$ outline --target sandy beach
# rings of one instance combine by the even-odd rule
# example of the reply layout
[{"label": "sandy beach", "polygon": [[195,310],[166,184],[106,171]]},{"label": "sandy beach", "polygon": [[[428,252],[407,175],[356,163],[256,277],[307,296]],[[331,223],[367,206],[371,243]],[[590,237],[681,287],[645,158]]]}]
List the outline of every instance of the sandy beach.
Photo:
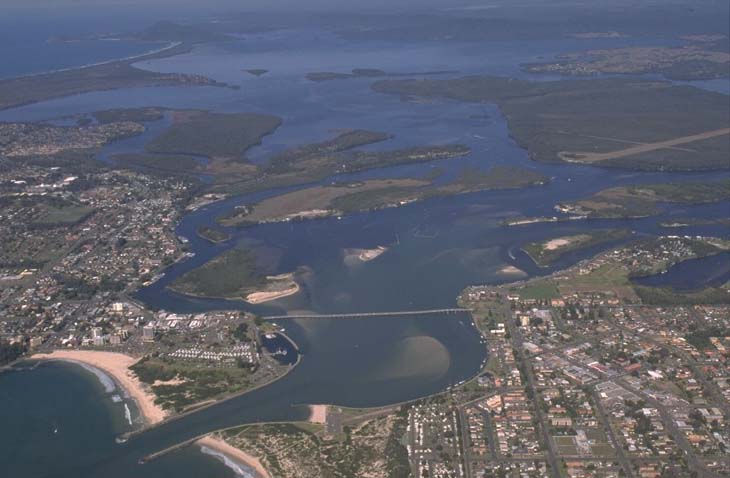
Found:
[{"label": "sandy beach", "polygon": [[[299,284],[294,279],[294,273],[287,273],[279,275],[266,277],[272,283],[270,283],[267,290],[258,291],[248,294],[245,298],[246,301],[252,304],[256,304],[274,300],[293,295],[299,292],[300,288]],[[282,288],[280,287],[284,284],[286,287]]]},{"label": "sandy beach", "polygon": [[299,292],[300,288],[298,284],[294,283],[293,285],[286,289],[278,291],[256,292],[247,295],[245,300],[252,304],[256,304],[270,301],[293,295]]},{"label": "sandy beach", "polygon": [[138,360],[127,355],[113,352],[78,350],[57,350],[50,353],[33,355],[32,359],[51,360],[59,360],[85,364],[103,371],[115,380],[128,394],[135,402],[140,413],[148,425],[157,423],[165,419],[167,414],[161,407],[155,404],[155,397],[146,387],[128,368]]},{"label": "sandy beach", "polygon": [[225,455],[234,461],[244,464],[256,472],[256,478],[270,478],[271,476],[256,457],[252,456],[237,448],[229,444],[222,439],[214,436],[207,436],[200,439],[196,442],[199,446],[209,448]]},{"label": "sandy beach", "polygon": [[383,246],[378,246],[377,248],[371,249],[366,249],[361,252],[358,257],[361,261],[366,262],[373,260],[377,258],[389,249]]},{"label": "sandy beach", "polygon": [[312,423],[323,424],[326,422],[327,411],[328,407],[327,405],[310,405],[310,415],[308,421]]}]

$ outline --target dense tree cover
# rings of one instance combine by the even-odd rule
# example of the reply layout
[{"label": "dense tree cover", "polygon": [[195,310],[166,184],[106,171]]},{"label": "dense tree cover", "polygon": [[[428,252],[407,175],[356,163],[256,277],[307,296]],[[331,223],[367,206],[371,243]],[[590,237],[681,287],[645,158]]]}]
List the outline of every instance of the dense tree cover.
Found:
[{"label": "dense tree cover", "polygon": [[723,337],[730,336],[730,329],[716,326],[705,328],[692,331],[688,334],[685,337],[688,343],[692,345],[697,349],[702,350],[710,346],[710,337]]},{"label": "dense tree cover", "polygon": [[696,291],[681,292],[668,287],[659,287],[633,286],[644,304],[669,306],[672,305],[681,305],[726,304],[730,303],[730,293],[723,288],[715,288],[711,287]]},{"label": "dense tree cover", "polygon": [[405,432],[408,419],[399,417],[388,437],[385,449],[385,455],[387,462],[388,478],[406,478],[411,476],[411,471],[406,447],[402,444],[401,439]]},{"label": "dense tree cover", "polygon": [[15,343],[11,344],[8,342],[0,339],[0,366],[5,365],[15,360],[23,354],[27,349],[25,345],[20,343]]}]

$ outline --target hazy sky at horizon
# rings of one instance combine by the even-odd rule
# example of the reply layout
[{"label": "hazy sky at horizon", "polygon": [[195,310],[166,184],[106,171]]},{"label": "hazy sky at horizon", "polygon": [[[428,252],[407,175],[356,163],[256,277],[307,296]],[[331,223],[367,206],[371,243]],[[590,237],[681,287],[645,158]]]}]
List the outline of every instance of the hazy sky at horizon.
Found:
[{"label": "hazy sky at horizon", "polygon": [[365,2],[360,0],[156,0],[0,0],[0,8],[11,7],[27,9],[41,8],[102,7],[173,7],[191,9],[213,9],[220,8],[246,10],[251,9],[299,9],[303,10],[324,8],[336,10],[367,10],[387,8],[395,10],[404,9],[433,9],[488,8],[496,6],[520,6],[537,5],[560,8],[567,5],[588,7],[615,6],[622,3],[635,6],[685,4],[689,6],[718,5],[728,0],[369,0]]}]

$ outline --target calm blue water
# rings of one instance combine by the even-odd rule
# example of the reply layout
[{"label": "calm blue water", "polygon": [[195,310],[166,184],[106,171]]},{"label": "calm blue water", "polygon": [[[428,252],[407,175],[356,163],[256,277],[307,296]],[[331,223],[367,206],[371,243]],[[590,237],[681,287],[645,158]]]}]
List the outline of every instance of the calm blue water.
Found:
[{"label": "calm blue water", "polygon": [[[657,225],[663,217],[626,221],[598,221],[505,227],[499,222],[512,215],[552,215],[555,202],[581,198],[608,186],[647,182],[715,179],[717,174],[640,173],[567,165],[535,164],[510,138],[503,118],[495,106],[439,101],[403,104],[399,98],[372,92],[366,79],[313,83],[303,78],[307,72],[372,67],[398,72],[441,70],[523,76],[518,63],[564,52],[596,47],[619,46],[648,39],[581,42],[569,38],[537,43],[418,43],[407,45],[379,42],[350,44],[327,32],[301,29],[245,36],[232,44],[203,46],[186,55],[142,63],[142,68],[200,74],[242,86],[240,90],[217,88],[138,88],[78,95],[0,112],[0,121],[40,121],[109,108],[157,105],[175,108],[203,108],[221,112],[256,111],[282,115],[284,126],[249,152],[253,161],[263,163],[278,150],[335,136],[339,128],[365,128],[393,133],[395,139],[375,145],[371,149],[399,148],[417,144],[462,143],[472,147],[472,155],[458,159],[365,172],[337,179],[425,176],[434,166],[443,169],[447,181],[469,165],[484,169],[500,164],[534,168],[553,178],[548,186],[514,191],[492,191],[421,202],[401,208],[316,221],[267,225],[232,230],[233,240],[217,245],[200,239],[194,231],[236,207],[282,191],[271,191],[225,200],[184,216],[176,232],[188,238],[196,256],[169,269],[163,279],[137,295],[152,307],[185,312],[235,307],[266,313],[306,310],[325,313],[379,311],[453,307],[457,293],[469,284],[508,282],[499,270],[510,263],[535,276],[564,267],[598,250],[576,252],[546,270],[537,268],[518,249],[524,243],[591,228],[626,227],[640,235],[666,232]],[[26,371],[0,375],[0,409],[19,410],[19,416],[1,416],[14,432],[3,437],[8,442],[20,435],[23,443],[43,443],[49,459],[37,460],[38,448],[0,446],[0,463],[7,463],[11,476],[225,476],[230,473],[216,461],[188,448],[141,467],[136,462],[143,455],[224,426],[267,420],[300,419],[307,415],[303,403],[331,403],[361,407],[382,405],[427,395],[475,375],[486,357],[485,349],[468,316],[313,321],[285,319],[282,324],[301,351],[301,362],[287,377],[265,388],[168,423],[121,445],[113,440],[126,427],[114,425],[113,405],[96,399],[100,394],[94,378],[70,367],[53,364]],[[272,273],[304,268],[303,293],[257,308],[235,301],[192,299],[168,291],[165,286],[180,275],[220,254],[239,240],[249,241],[263,264]],[[151,124],[145,135],[108,146],[99,158],[106,161],[111,154],[138,150],[168,124],[164,120]],[[386,246],[391,249],[375,261],[353,266],[343,260],[344,248]],[[670,207],[666,214],[696,217],[716,217],[728,208],[726,203],[691,207]],[[74,431],[63,444],[45,435],[59,415],[65,417],[62,429]],[[80,415],[72,396],[97,401],[86,416]],[[686,232],[729,236],[723,226],[703,226]],[[54,409],[47,392],[75,390]],[[260,78],[241,71],[250,67],[271,70]],[[29,431],[24,427],[22,416],[34,416],[38,423]],[[36,407],[20,410],[35,397]],[[42,69],[56,68],[48,58]],[[87,62],[80,52],[73,62]]]},{"label": "calm blue water", "polygon": [[642,285],[656,287],[669,287],[675,290],[684,291],[701,289],[707,287],[718,287],[730,281],[730,253],[726,252],[701,258],[685,261],[669,268],[666,273],[634,278],[633,281]]},{"label": "calm blue water", "polygon": [[276,333],[271,336],[268,334],[262,334],[260,338],[262,346],[268,353],[273,354],[274,358],[281,364],[292,365],[296,363],[298,359],[299,353],[293,343],[281,334],[280,333]]}]

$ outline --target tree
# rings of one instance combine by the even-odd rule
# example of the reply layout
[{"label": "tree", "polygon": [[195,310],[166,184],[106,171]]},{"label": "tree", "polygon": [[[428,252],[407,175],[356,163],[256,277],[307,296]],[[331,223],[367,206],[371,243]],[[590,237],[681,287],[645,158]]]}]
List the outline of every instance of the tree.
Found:
[{"label": "tree", "polygon": [[248,329],[248,324],[244,323],[240,323],[233,331],[233,335],[236,339],[240,341],[244,341],[247,339]]},{"label": "tree", "polygon": [[11,344],[5,341],[0,340],[0,365],[4,365],[11,362],[15,360],[23,354],[26,350],[26,345],[19,343],[15,343]]}]

